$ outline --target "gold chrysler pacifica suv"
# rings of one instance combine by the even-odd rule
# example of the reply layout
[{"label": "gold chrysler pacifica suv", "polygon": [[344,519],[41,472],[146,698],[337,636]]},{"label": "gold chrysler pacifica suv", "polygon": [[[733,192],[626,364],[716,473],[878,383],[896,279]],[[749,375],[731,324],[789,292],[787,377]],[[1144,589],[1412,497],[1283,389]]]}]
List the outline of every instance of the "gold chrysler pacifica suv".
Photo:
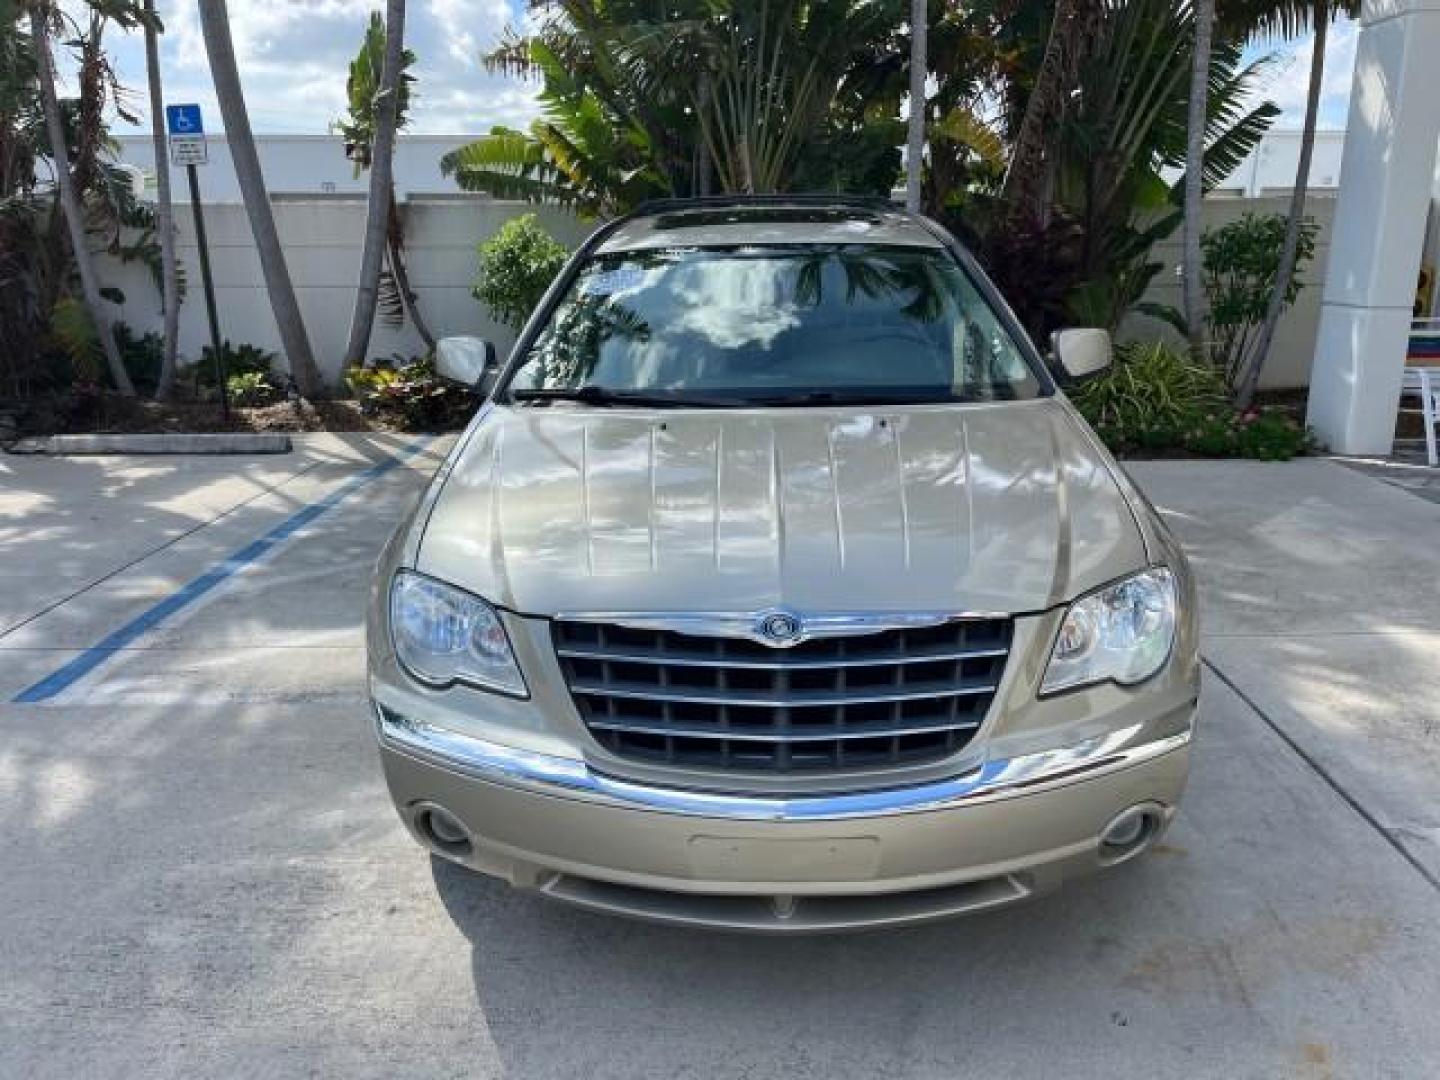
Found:
[{"label": "gold chrysler pacifica suv", "polygon": [[440,373],[478,388],[487,399],[380,559],[369,613],[369,680],[384,771],[402,821],[432,853],[588,909],[684,924],[784,933],[904,924],[1017,902],[1144,852],[1168,826],[1184,785],[1199,682],[1194,583],[1177,543],[1056,386],[1105,368],[1110,340],[1102,330],[1059,330],[1042,357],[969,254],[935,224],[879,201],[777,197],[663,202],[601,227],[569,261],[501,366],[487,343],[452,337],[438,347]]}]

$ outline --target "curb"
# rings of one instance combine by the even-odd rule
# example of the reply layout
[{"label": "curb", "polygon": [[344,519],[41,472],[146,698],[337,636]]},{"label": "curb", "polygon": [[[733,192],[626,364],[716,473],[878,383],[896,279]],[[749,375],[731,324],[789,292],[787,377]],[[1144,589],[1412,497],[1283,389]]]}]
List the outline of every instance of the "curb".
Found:
[{"label": "curb", "polygon": [[207,434],[177,433],[135,434],[69,434],[22,440],[9,450],[13,453],[33,453],[55,455],[164,455],[168,454],[231,455],[281,454],[292,452],[292,443],[288,433],[267,433],[241,432]]}]

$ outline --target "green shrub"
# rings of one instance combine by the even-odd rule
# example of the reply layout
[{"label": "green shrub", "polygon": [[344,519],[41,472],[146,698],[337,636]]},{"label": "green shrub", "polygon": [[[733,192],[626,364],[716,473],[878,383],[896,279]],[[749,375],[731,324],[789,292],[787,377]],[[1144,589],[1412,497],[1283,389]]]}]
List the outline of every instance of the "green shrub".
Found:
[{"label": "green shrub", "polygon": [[379,417],[396,427],[409,431],[432,431],[452,429],[463,425],[475,405],[475,397],[468,389],[438,378],[431,358],[425,357],[405,358],[397,355],[368,366],[355,366],[346,371],[344,380],[366,414]]},{"label": "green shrub", "polygon": [[1185,449],[1202,456],[1250,458],[1264,460],[1287,460],[1312,450],[1315,444],[1308,431],[1283,411],[1272,409],[1260,409],[1241,414],[1235,412],[1209,417],[1200,425],[1188,433],[1183,445]]},{"label": "green shrub", "polygon": [[[270,376],[270,384],[279,390],[288,377],[274,372],[279,355],[252,344],[233,345],[228,339],[221,342],[221,353],[229,392],[231,380],[238,376],[259,375]],[[212,398],[217,396],[217,386],[215,356],[213,347],[205,346],[201,358],[184,368],[185,377],[193,384],[197,398]]]},{"label": "green shrub", "polygon": [[495,235],[479,245],[480,270],[473,287],[473,295],[486,305],[496,320],[517,330],[522,326],[566,261],[568,252],[544,230],[532,212],[506,222]]},{"label": "green shrub", "polygon": [[1209,457],[1243,457],[1283,461],[1308,451],[1313,446],[1308,431],[1281,410],[1263,409],[1240,414],[1229,403],[1223,376],[1212,367],[1191,361],[1185,354],[1160,344],[1131,344],[1118,347],[1112,369],[1072,390],[1071,399],[1109,448],[1118,453],[1179,452]]},{"label": "green shrub", "polygon": [[130,326],[122,321],[115,321],[112,326],[112,332],[124,366],[137,392],[144,396],[152,396],[158,384],[164,355],[164,338],[160,333],[148,332],[138,336]]},{"label": "green shrub", "polygon": [[230,404],[239,407],[261,407],[274,404],[284,398],[284,392],[273,375],[267,372],[247,371],[239,374],[232,374],[228,376],[226,384],[227,394]]},{"label": "green shrub", "polygon": [[[1203,261],[1203,285],[1208,307],[1208,325],[1214,362],[1224,370],[1231,384],[1236,383],[1254,360],[1251,354],[1255,336],[1267,311],[1279,267],[1287,224],[1285,215],[1248,213],[1221,228],[1206,231],[1202,237]],[[1295,267],[1285,298],[1285,306],[1292,304],[1304,286],[1301,272],[1313,256],[1317,227],[1313,219],[1303,219],[1299,231]]]},{"label": "green shrub", "polygon": [[1214,368],[1193,362],[1181,352],[1161,344],[1139,343],[1118,346],[1111,370],[1075,388],[1071,395],[1073,402],[1108,446],[1120,452],[1141,449],[1153,450],[1176,446],[1184,442],[1184,433],[1198,428],[1207,417],[1228,411],[1226,386]]}]

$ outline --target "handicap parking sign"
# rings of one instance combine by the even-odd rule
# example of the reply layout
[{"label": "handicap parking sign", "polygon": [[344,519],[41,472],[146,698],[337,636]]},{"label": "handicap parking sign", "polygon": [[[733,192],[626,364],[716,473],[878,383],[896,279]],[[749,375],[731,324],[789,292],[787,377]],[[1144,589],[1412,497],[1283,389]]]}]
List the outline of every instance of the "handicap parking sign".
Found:
[{"label": "handicap parking sign", "polygon": [[202,165],[207,163],[208,157],[200,106],[195,104],[166,105],[166,119],[172,165]]},{"label": "handicap parking sign", "polygon": [[203,125],[200,106],[197,104],[166,105],[167,132],[172,136],[188,136],[203,135]]}]

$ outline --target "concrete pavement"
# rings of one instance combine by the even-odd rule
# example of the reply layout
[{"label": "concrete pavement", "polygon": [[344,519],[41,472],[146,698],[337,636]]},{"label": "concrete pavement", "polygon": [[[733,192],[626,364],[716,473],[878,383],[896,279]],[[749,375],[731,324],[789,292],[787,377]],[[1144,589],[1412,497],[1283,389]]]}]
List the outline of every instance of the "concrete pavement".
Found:
[{"label": "concrete pavement", "polygon": [[[1426,726],[1436,698],[1424,590],[1440,507],[1334,464],[1147,464],[1133,470],[1196,554],[1207,604],[1207,654],[1234,687],[1209,679],[1191,792],[1174,829],[1153,857],[1025,908],[883,935],[774,941],[650,927],[574,912],[430,860],[405,836],[386,800],[364,711],[360,611],[373,556],[435,462],[436,446],[374,478],[39,704],[0,704],[0,1076],[742,1077],[1426,1077],[1440,1070],[1440,936],[1428,841],[1437,755]],[[302,439],[296,456],[249,461],[0,459],[0,698],[7,702],[218,564],[363,474],[406,440]]]}]

